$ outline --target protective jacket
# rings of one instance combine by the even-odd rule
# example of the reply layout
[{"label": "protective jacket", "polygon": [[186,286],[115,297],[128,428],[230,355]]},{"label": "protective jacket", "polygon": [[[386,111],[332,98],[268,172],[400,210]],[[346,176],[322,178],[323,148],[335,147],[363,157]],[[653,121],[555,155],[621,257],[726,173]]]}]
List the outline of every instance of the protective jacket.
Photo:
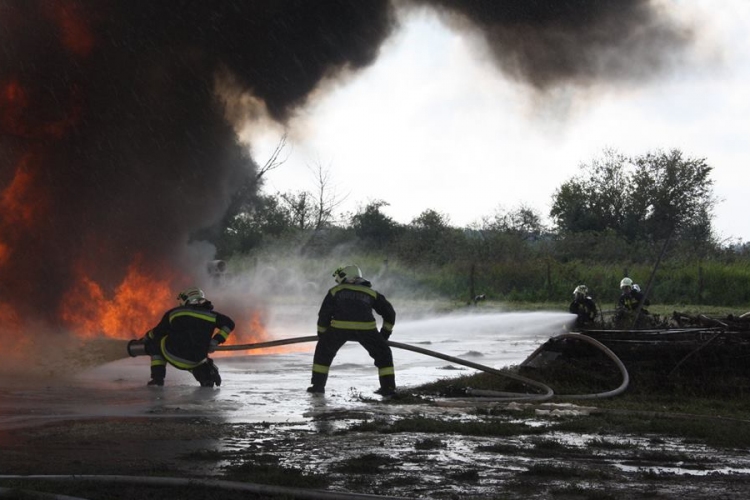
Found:
[{"label": "protective jacket", "polygon": [[[644,297],[642,293],[632,289],[629,293],[623,293],[620,297],[618,301],[618,308],[634,312],[638,307],[641,302],[643,302],[643,306],[647,306],[650,305],[650,301],[646,298],[644,302]],[[643,314],[647,314],[648,312],[642,309]]]},{"label": "protective jacket", "polygon": [[583,296],[585,297],[573,299],[569,307],[570,312],[577,315],[576,324],[578,327],[593,322],[596,318],[598,312],[596,304],[590,296]]},{"label": "protective jacket", "polygon": [[326,295],[319,311],[317,325],[319,334],[324,333],[330,328],[345,330],[370,330],[377,331],[377,324],[372,311],[382,316],[384,333],[389,334],[393,330],[396,313],[389,301],[381,294],[371,288],[371,283],[366,280],[356,280],[356,283],[342,283],[330,289]]},{"label": "protective jacket", "polygon": [[226,315],[214,311],[211,302],[207,300],[197,304],[189,304],[171,309],[165,313],[158,324],[144,335],[146,352],[151,355],[151,373],[152,381],[148,384],[162,385],[166,374],[166,364],[168,363],[182,370],[189,370],[201,385],[211,387],[222,384],[218,369],[208,356],[211,346],[223,343],[235,327],[234,321]]}]

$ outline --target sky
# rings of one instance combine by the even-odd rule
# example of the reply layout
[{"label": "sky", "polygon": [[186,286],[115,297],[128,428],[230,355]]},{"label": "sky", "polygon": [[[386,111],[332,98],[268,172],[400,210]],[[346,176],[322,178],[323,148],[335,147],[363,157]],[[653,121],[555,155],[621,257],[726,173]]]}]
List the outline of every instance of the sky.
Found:
[{"label": "sky", "polygon": [[[714,230],[722,242],[750,241],[750,191],[745,185],[745,166],[750,154],[750,36],[750,3],[744,0],[694,1],[664,0],[669,15],[696,26],[698,36],[688,61],[666,74],[641,83],[557,88],[542,96],[504,74],[487,56],[481,43],[469,33],[450,29],[432,11],[418,11],[401,20],[402,28],[384,44],[374,65],[320,89],[287,125],[288,143],[281,156],[284,163],[266,174],[264,192],[316,191],[321,170],[329,177],[325,189],[339,201],[338,214],[355,211],[378,199],[388,203],[383,212],[401,223],[408,223],[429,208],[444,214],[453,226],[467,226],[504,210],[527,206],[547,217],[556,188],[580,172],[580,166],[601,157],[606,148],[627,155],[640,155],[660,150],[680,149],[688,158],[704,158],[713,169],[714,193],[718,201],[714,214]],[[243,136],[250,141],[253,156],[260,165],[271,155],[284,129],[268,122],[248,128]]]}]

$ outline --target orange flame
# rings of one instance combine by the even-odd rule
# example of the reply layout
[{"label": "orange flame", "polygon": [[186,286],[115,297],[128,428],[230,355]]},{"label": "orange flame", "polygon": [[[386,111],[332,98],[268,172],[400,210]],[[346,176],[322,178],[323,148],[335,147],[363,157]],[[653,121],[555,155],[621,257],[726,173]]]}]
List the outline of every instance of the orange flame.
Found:
[{"label": "orange flame", "polygon": [[0,194],[0,209],[8,226],[17,224],[28,228],[46,209],[39,187],[35,185],[36,178],[34,157],[28,153],[20,162],[13,178],[7,187]]},{"label": "orange flame", "polygon": [[52,3],[47,5],[47,15],[51,17],[57,24],[60,31],[60,37],[63,44],[66,49],[78,56],[83,57],[87,56],[91,51],[94,45],[94,37],[92,33],[81,4],[72,0],[62,2],[57,0]]},{"label": "orange flame", "polygon": [[109,298],[101,286],[81,272],[79,280],[62,304],[60,311],[60,317],[74,333],[82,337],[89,338],[103,335],[111,338],[130,339],[139,337],[156,324],[164,312],[174,304],[172,289],[168,281],[150,277],[140,271],[136,262],[130,265],[126,276]]}]

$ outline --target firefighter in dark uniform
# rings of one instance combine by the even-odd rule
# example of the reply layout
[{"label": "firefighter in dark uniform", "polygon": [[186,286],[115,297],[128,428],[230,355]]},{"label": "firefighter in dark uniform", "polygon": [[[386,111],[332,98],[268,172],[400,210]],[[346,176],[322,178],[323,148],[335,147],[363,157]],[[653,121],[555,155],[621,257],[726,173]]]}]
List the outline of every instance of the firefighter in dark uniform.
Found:
[{"label": "firefighter in dark uniform", "polygon": [[578,285],[574,291],[574,298],[569,307],[569,312],[577,315],[575,324],[577,327],[581,327],[592,324],[596,319],[598,312],[597,307],[593,299],[588,294],[588,288],[584,285]]},{"label": "firefighter in dark uniform", "polygon": [[221,379],[218,369],[208,355],[219,344],[223,343],[234,329],[235,325],[234,321],[226,315],[214,311],[212,303],[205,298],[205,294],[201,289],[193,287],[182,291],[177,298],[182,304],[166,312],[157,326],[148,331],[144,337],[146,353],[151,356],[151,379],[147,385],[152,386],[163,386],[166,373],[166,365],[169,364],[179,369],[190,371],[202,387],[221,386]]},{"label": "firefighter in dark uniform", "polygon": [[632,321],[639,306],[642,303],[640,314],[647,315],[650,313],[642,306],[650,306],[650,301],[643,296],[638,285],[634,284],[632,279],[625,277],[620,281],[621,294],[617,302],[615,322]]},{"label": "firefighter in dark uniform", "polygon": [[[339,267],[333,274],[337,285],[328,290],[318,313],[317,332],[319,338],[315,350],[312,371],[312,384],[306,391],[320,394],[324,393],[331,365],[339,349],[348,341],[357,341],[368,351],[378,369],[380,388],[375,392],[385,396],[393,395],[396,389],[393,357],[391,349],[387,342],[392,332],[395,322],[396,312],[386,297],[371,288],[371,283],[362,277],[361,269],[354,265]],[[373,311],[382,317],[382,328],[378,330]]]}]

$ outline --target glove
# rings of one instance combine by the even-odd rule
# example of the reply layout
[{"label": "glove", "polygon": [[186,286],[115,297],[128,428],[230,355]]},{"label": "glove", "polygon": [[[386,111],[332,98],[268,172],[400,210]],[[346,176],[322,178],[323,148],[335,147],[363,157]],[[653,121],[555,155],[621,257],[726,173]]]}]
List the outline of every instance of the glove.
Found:
[{"label": "glove", "polygon": [[211,353],[215,352],[216,348],[218,345],[218,341],[215,339],[211,339],[208,350],[209,353]]},{"label": "glove", "polygon": [[388,340],[392,333],[393,332],[385,329],[386,328],[381,328],[380,333],[382,337],[386,340]]}]

